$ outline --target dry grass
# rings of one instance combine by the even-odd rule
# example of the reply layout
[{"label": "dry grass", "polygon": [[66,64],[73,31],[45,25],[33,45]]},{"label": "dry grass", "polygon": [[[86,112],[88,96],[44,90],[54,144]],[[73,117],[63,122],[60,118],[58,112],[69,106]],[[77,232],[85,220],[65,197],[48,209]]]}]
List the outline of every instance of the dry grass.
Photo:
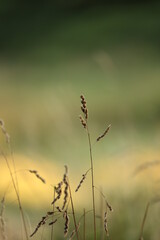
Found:
[{"label": "dry grass", "polygon": [[46,182],[46,180],[40,176],[37,170],[27,170],[31,173],[32,173],[45,184]]},{"label": "dry grass", "polygon": [[[81,237],[85,240],[88,233],[89,234],[93,235],[94,240],[98,239],[97,228],[97,219],[100,218],[103,225],[103,231],[101,228],[101,231],[105,232],[107,238],[109,235],[108,222],[108,218],[109,212],[113,211],[112,207],[109,203],[103,192],[96,186],[95,181],[95,174],[94,169],[93,154],[91,136],[89,128],[89,116],[88,112],[87,103],[84,96],[82,95],[80,96],[81,102],[81,109],[83,116],[80,116],[80,121],[86,132],[88,140],[89,145],[90,163],[90,167],[82,176],[76,188],[75,192],[77,193],[84,183],[87,176],[90,171],[91,173],[91,187],[92,209],[90,210],[83,209],[83,213],[81,217],[77,220],[77,215],[76,208],[74,204],[74,199],[72,195],[72,189],[70,184],[68,170],[68,168],[65,164],[65,170],[62,179],[58,183],[54,185],[53,199],[51,203],[53,209],[48,211],[42,217],[40,221],[37,224],[34,230],[30,235],[31,238],[38,232],[41,227],[47,225],[51,227],[51,240],[55,239],[54,236],[54,230],[53,225],[57,225],[59,223],[59,219],[63,219],[64,238],[68,237],[70,240],[75,237],[79,240]],[[19,185],[16,166],[12,149],[10,141],[10,137],[6,130],[4,123],[1,119],[0,122],[0,126],[10,152],[11,158],[11,163],[8,158],[1,148],[1,154],[5,160],[7,165],[18,202],[19,207],[21,214],[25,233],[25,237],[27,240],[29,239],[28,232],[28,228],[23,210],[20,196]],[[157,197],[148,202],[145,211],[141,226],[140,235],[139,239],[142,240],[143,238],[144,229],[150,206],[160,201],[160,199]],[[4,211],[4,207],[5,197],[3,197],[1,204],[0,220],[0,224],[2,239],[5,240],[7,239],[7,235],[5,226]],[[147,169],[155,166],[159,165],[160,161],[157,160],[155,161],[146,162],[138,166],[133,175],[135,176]],[[43,183],[47,185],[45,178],[42,177],[37,170],[23,169],[31,173]],[[96,203],[95,198],[96,193],[96,189],[102,200],[101,205],[101,214],[99,215],[96,207]],[[88,230],[86,226],[86,219],[89,212],[93,215],[93,228]],[[110,129],[111,125],[109,125],[103,133],[95,141],[98,142],[104,138],[108,133]],[[101,239],[105,240],[105,236],[101,234]],[[71,225],[73,230],[70,232]],[[79,227],[83,226],[83,230]],[[41,235],[41,239],[43,239],[43,235]],[[83,225],[81,223],[83,219]],[[71,182],[72,185],[72,179]]]},{"label": "dry grass", "polygon": [[[19,209],[21,214],[23,225],[25,233],[26,240],[29,240],[27,227],[25,218],[24,213],[22,206],[22,205],[19,192],[19,188],[18,179],[16,173],[16,168],[13,153],[10,142],[10,137],[6,130],[3,120],[0,120],[0,125],[2,132],[4,135],[6,139],[7,144],[9,147],[10,152],[12,160],[13,168],[13,169],[12,171],[11,165],[7,157],[4,152],[0,149],[1,154],[3,157],[7,165],[10,175],[11,179],[16,195],[18,202]],[[15,178],[13,175],[13,170],[14,170],[15,174]]]}]

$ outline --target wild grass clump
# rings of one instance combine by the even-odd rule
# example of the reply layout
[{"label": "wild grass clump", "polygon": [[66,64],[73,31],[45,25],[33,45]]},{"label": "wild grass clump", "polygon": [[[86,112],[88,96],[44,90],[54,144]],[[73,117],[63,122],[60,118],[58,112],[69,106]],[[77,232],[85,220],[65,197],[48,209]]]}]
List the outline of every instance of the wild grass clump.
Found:
[{"label": "wild grass clump", "polygon": [[[82,125],[86,130],[87,135],[88,139],[89,148],[90,158],[90,163],[91,177],[91,181],[92,197],[93,215],[94,234],[94,240],[98,239],[97,238],[96,220],[96,212],[95,199],[95,195],[94,172],[94,166],[92,150],[92,146],[90,132],[88,120],[88,112],[87,103],[85,99],[84,95],[82,95],[80,96],[81,102],[81,109],[83,116],[83,118],[80,114],[80,120]],[[100,135],[96,140],[97,142],[101,140],[101,139],[105,137],[109,130],[111,126],[112,125],[109,125],[103,134]],[[84,174],[83,173],[82,178],[79,184],[76,189],[78,192],[78,190],[85,179],[87,174],[89,170]],[[108,236],[108,231],[107,234]],[[105,230],[106,232],[106,229]]]},{"label": "wild grass clump", "polygon": [[[25,235],[25,239],[33,238],[42,227],[49,226],[50,228],[50,239],[55,240],[54,228],[63,222],[63,237],[70,240],[76,237],[77,240],[87,240],[89,235],[95,240],[99,239],[97,228],[97,220],[101,223],[100,231],[101,230],[100,238],[103,240],[108,238],[110,225],[108,220],[110,212],[114,210],[100,187],[100,189],[96,186],[95,179],[95,173],[93,155],[93,147],[89,124],[89,111],[87,106],[87,102],[83,94],[80,97],[81,108],[80,122],[86,134],[89,148],[89,153],[88,170],[84,171],[77,186],[74,190],[75,194],[81,191],[81,189],[85,183],[86,178],[90,178],[91,201],[92,199],[91,209],[83,208],[82,215],[78,216],[78,215],[72,194],[73,189],[71,188],[72,180],[69,176],[69,171],[67,165],[64,166],[64,172],[60,180],[52,185],[53,189],[53,193],[52,200],[49,206],[49,210],[41,217],[35,226],[33,231],[29,233],[29,229],[27,224],[26,219],[22,205],[20,194],[19,183],[13,151],[11,145],[11,140],[6,128],[3,120],[0,120],[0,127],[4,136],[4,137],[12,159],[8,159],[8,157],[0,146],[0,153],[3,157],[7,165],[11,180],[16,196],[23,224],[23,227]],[[7,238],[6,223],[4,215],[5,203],[5,194],[1,201],[0,218],[0,231],[2,240],[6,240]],[[149,209],[154,204],[160,202],[160,197],[156,197],[147,203],[140,231],[139,240],[143,239],[145,225]],[[135,176],[146,169],[158,165],[160,161],[157,160],[152,162],[148,162],[141,165],[135,170],[133,175]],[[32,169],[24,169],[29,173],[33,175],[43,184],[47,184],[45,178],[41,176],[38,171]],[[95,139],[94,143],[97,143],[103,140],[111,128],[111,124],[109,124],[102,134],[101,134]],[[95,200],[97,192],[100,197],[101,214],[98,213]],[[87,220],[90,213],[92,217],[92,228],[87,226]],[[41,240],[43,239],[43,233],[41,236]]]},{"label": "wild grass clump", "polygon": [[[41,227],[47,224],[51,227],[51,240],[53,239],[53,225],[57,224],[59,218],[62,218],[64,221],[64,237],[67,237],[69,232],[70,217],[72,217],[74,225],[74,229],[71,231],[69,239],[72,239],[75,235],[78,240],[80,239],[79,235],[80,223],[83,217],[85,223],[86,220],[86,216],[88,212],[93,212],[93,226],[94,240],[98,239],[97,238],[96,227],[96,216],[95,195],[94,172],[94,166],[92,152],[92,145],[91,140],[88,120],[89,116],[88,112],[87,103],[83,95],[80,96],[81,103],[81,107],[82,115],[80,115],[80,121],[82,125],[86,131],[88,140],[90,157],[90,168],[83,174],[81,179],[74,192],[78,192],[85,180],[89,172],[91,172],[91,178],[92,200],[92,209],[88,211],[85,210],[83,215],[82,215],[77,223],[75,208],[73,199],[71,187],[69,181],[68,168],[65,164],[65,171],[63,177],[59,183],[54,186],[54,191],[52,205],[52,211],[48,211],[41,219],[37,224],[34,230],[30,235],[31,238],[38,232]],[[13,153],[11,146],[10,137],[5,127],[3,120],[0,120],[0,125],[2,132],[4,136],[11,155],[12,165],[5,154],[1,148],[1,154],[4,158],[6,162],[11,178],[14,189],[17,197],[18,203],[22,218],[25,234],[26,240],[30,239],[29,238],[28,230],[25,218],[20,196],[19,185],[16,166]],[[28,169],[27,171],[32,174],[37,178],[43,183],[46,184],[46,180],[41,176],[37,170]],[[107,213],[105,210],[104,217],[104,229],[108,236]],[[3,234],[3,238],[5,239],[5,232],[3,215],[1,210],[1,226]],[[110,128],[110,124],[102,135],[100,135],[96,140],[97,142],[101,140],[108,132]],[[83,236],[86,236],[86,228],[84,223]],[[106,209],[111,209],[109,204],[106,204]],[[4,203],[4,199],[2,205],[2,207]]]},{"label": "wild grass clump", "polygon": [[[85,180],[89,172],[91,172],[91,179],[92,201],[92,209],[88,211],[85,210],[83,215],[82,215],[77,223],[77,220],[71,187],[69,181],[68,168],[65,164],[65,171],[62,179],[59,183],[54,186],[54,196],[53,200],[51,204],[53,205],[53,210],[49,216],[48,212],[45,216],[43,216],[41,220],[37,225],[30,237],[34,236],[41,226],[46,224],[51,225],[57,223],[59,218],[64,219],[64,237],[68,237],[69,229],[70,217],[72,217],[74,225],[74,230],[70,234],[69,240],[76,236],[77,240],[81,239],[80,238],[79,233],[81,220],[84,219],[83,232],[83,238],[85,239],[87,229],[85,225],[87,213],[92,212],[93,214],[93,228],[94,240],[98,239],[97,238],[96,221],[97,216],[96,216],[95,193],[95,189],[99,189],[94,185],[94,167],[92,150],[92,146],[89,128],[89,124],[88,122],[89,116],[88,112],[87,103],[83,95],[80,96],[81,103],[81,107],[82,115],[80,115],[80,121],[86,132],[88,140],[90,157],[90,167],[83,175],[74,192],[78,192]],[[105,207],[103,219],[103,227],[105,232],[107,236],[109,235],[108,226],[108,210],[112,212],[112,207],[108,203],[103,193],[99,191],[100,195],[102,195],[105,202]],[[95,140],[98,142],[105,137],[109,130],[111,126],[110,124],[102,135],[101,135]],[[34,174],[42,180],[36,170],[29,171]],[[51,230],[51,239],[53,239],[53,227]],[[49,220],[52,218],[52,221]]]}]

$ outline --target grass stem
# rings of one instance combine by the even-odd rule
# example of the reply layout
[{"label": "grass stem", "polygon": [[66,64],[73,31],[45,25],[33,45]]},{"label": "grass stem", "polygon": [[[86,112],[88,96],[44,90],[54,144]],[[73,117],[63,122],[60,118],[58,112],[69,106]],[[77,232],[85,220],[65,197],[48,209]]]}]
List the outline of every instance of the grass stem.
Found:
[{"label": "grass stem", "polygon": [[94,232],[94,240],[96,240],[96,215],[95,204],[95,200],[94,185],[94,173],[93,164],[92,149],[90,134],[88,126],[88,122],[86,125],[86,127],[87,133],[89,145],[90,158],[91,168],[91,178],[92,192],[92,196],[93,212],[93,216]]},{"label": "grass stem", "polygon": [[148,213],[149,208],[150,204],[150,202],[148,202],[146,206],[145,212],[144,215],[141,226],[140,235],[139,240],[143,240],[143,233],[144,227]]},{"label": "grass stem", "polygon": [[84,218],[83,225],[83,240],[87,239],[86,238],[86,212],[84,207],[84,215],[83,220]]},{"label": "grass stem", "polygon": [[[54,214],[55,204],[53,204],[53,208],[52,209],[53,213],[52,218],[52,222],[54,219]],[[51,231],[51,240],[53,240],[53,226],[52,224]],[[55,187],[54,189],[53,196],[53,201],[55,198]]]},{"label": "grass stem", "polygon": [[16,183],[13,176],[10,165],[6,156],[2,150],[0,150],[2,155],[4,158],[6,162],[11,178],[15,192],[17,197],[19,208],[21,215],[23,224],[26,237],[27,240],[29,240],[27,229],[27,228],[26,224],[23,210],[21,202],[19,193],[17,188]]},{"label": "grass stem", "polygon": [[72,196],[71,189],[69,182],[69,178],[67,176],[69,191],[70,197],[72,210],[74,223],[75,227],[76,234],[77,240],[79,240],[79,237],[77,227],[76,219],[74,207]]}]

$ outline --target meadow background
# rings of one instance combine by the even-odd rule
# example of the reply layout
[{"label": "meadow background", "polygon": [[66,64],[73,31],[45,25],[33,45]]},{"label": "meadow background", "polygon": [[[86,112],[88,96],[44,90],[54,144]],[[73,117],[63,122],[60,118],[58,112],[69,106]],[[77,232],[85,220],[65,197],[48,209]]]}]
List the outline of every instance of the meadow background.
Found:
[{"label": "meadow background", "polygon": [[[97,187],[102,188],[114,210],[110,217],[109,222],[110,239],[127,240],[138,239],[141,224],[146,204],[153,196],[157,195],[160,189],[160,169],[158,164],[147,169],[133,177],[134,170],[142,163],[160,160],[160,14],[160,4],[156,1],[139,2],[115,1],[111,2],[99,1],[76,1],[34,2],[8,1],[0,2],[0,117],[4,120],[7,130],[10,134],[18,171],[22,202],[30,223],[30,232],[34,229],[41,217],[51,206],[53,191],[51,186],[59,182],[64,171],[64,165],[68,165],[72,188],[74,189],[85,171],[90,167],[87,138],[78,118],[80,111],[80,94],[85,94],[89,111],[89,119],[91,135],[94,144],[96,139],[111,122],[112,127],[108,135],[100,142],[94,145],[95,181]],[[7,188],[5,213],[7,231],[10,239],[21,239],[21,223],[15,195],[10,183],[10,178],[4,160],[0,156],[0,195],[1,199]],[[145,229],[145,240],[159,240],[160,232],[159,225],[160,205],[156,204],[150,210]],[[89,191],[90,187],[90,177],[88,176],[81,190],[74,196],[77,214],[81,215],[83,208],[89,209],[91,202]],[[25,169],[36,169],[47,181],[46,186],[26,172]],[[56,239],[63,239],[62,226],[57,227],[55,234]],[[0,133],[0,144],[4,151],[8,152],[3,135]],[[48,226],[44,233],[44,239],[50,239]],[[99,196],[97,191],[97,212],[100,211]],[[32,238],[40,240],[41,232]],[[15,225],[19,230],[15,232]]]}]

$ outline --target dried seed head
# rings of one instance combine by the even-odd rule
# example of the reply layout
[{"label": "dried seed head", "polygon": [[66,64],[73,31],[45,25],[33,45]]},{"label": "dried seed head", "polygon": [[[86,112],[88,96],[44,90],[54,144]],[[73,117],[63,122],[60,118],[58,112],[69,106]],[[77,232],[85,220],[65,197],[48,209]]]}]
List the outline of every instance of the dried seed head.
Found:
[{"label": "dried seed head", "polygon": [[60,198],[62,194],[62,188],[63,182],[62,180],[59,184],[58,182],[57,188],[55,185],[54,189],[55,187],[55,191],[57,195],[56,199],[55,197],[53,201],[51,204],[54,204],[59,198],[60,200]]},{"label": "dried seed head", "polygon": [[88,119],[88,109],[87,108],[85,99],[83,95],[80,96],[81,100],[81,105],[82,103],[81,108],[81,109],[83,113],[86,120]]},{"label": "dried seed head", "polygon": [[54,187],[57,194],[60,188],[61,190],[62,184],[63,186],[63,181],[62,181],[57,184],[57,188],[56,186]]},{"label": "dried seed head", "polygon": [[29,170],[30,174],[31,173],[37,174],[37,171],[35,170]]},{"label": "dried seed head", "polygon": [[68,195],[68,189],[69,187],[67,177],[68,169],[66,165],[65,166],[65,172],[63,178],[63,183],[65,184],[64,193],[64,199],[63,203],[62,210],[64,209],[67,203]]},{"label": "dried seed head", "polygon": [[75,191],[76,193],[78,191],[84,181],[86,177],[85,174],[82,174],[82,178],[79,183]]},{"label": "dried seed head", "polygon": [[45,224],[48,217],[48,215],[44,216],[43,216],[41,220],[37,225],[34,231],[30,236],[31,238],[34,234],[35,236],[35,234],[41,226]]},{"label": "dried seed head", "polygon": [[86,108],[86,103],[85,98],[82,94],[80,97],[81,99],[81,103],[83,108]]},{"label": "dried seed head", "polygon": [[49,223],[49,225],[52,225],[57,222],[57,219],[55,219],[55,220]]},{"label": "dried seed head", "polygon": [[67,213],[67,210],[65,211],[63,216],[65,220],[64,227],[64,236],[67,236],[69,228],[69,217]]},{"label": "dried seed head", "polygon": [[111,124],[110,124],[102,135],[101,135],[95,140],[97,141],[101,140],[108,132],[110,130],[111,126]]},{"label": "dried seed head", "polygon": [[107,235],[108,236],[109,236],[108,227],[107,214],[107,212],[105,212],[104,215],[104,229]]},{"label": "dried seed head", "polygon": [[111,205],[106,201],[106,205],[111,212],[113,212],[113,209]]},{"label": "dried seed head", "polygon": [[82,95],[80,96],[81,100],[81,101],[85,101],[84,95]]},{"label": "dried seed head", "polygon": [[34,170],[27,170],[31,173],[32,173],[45,184],[46,183],[45,179],[41,177],[38,173],[38,171]]},{"label": "dried seed head", "polygon": [[85,118],[88,119],[88,109],[86,107],[85,112]]},{"label": "dried seed head", "polygon": [[82,116],[80,114],[79,119],[80,117],[80,121],[83,127],[86,128],[86,123]]},{"label": "dried seed head", "polygon": [[91,169],[87,170],[88,171],[84,174],[82,174],[82,178],[79,183],[75,191],[76,192],[77,192],[86,178],[87,174],[89,171],[90,170],[92,170]]},{"label": "dried seed head", "polygon": [[59,212],[61,213],[62,211],[58,205],[56,208],[58,211]]},{"label": "dried seed head", "polygon": [[81,109],[84,114],[85,112],[85,107],[84,109],[81,105]]}]

